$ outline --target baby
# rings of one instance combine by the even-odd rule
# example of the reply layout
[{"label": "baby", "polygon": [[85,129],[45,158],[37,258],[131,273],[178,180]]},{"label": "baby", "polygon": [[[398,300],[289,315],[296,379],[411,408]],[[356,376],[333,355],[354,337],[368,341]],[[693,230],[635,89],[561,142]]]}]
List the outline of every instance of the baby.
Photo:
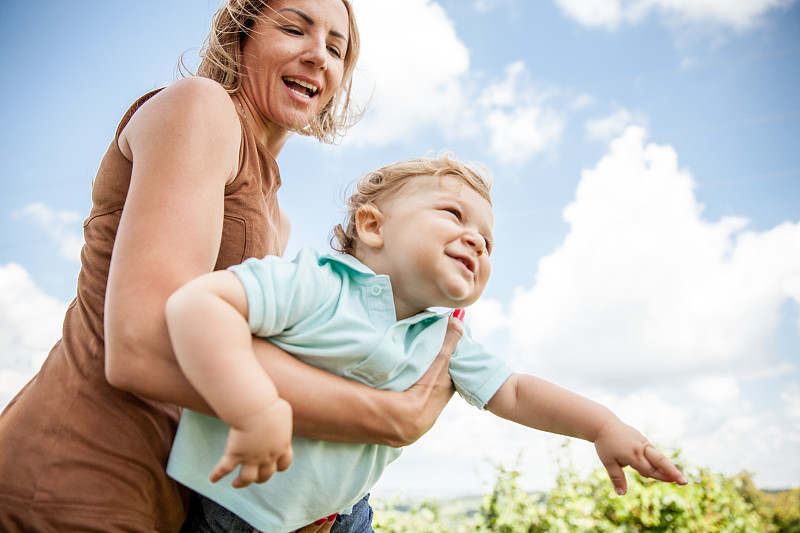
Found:
[{"label": "baby", "polygon": [[[255,358],[251,346],[251,334],[263,337],[310,364],[381,389],[405,390],[422,376],[438,354],[447,327],[447,317],[428,310],[432,307],[463,308],[478,300],[490,276],[494,221],[488,172],[448,155],[393,163],[364,176],[348,201],[349,218],[335,230],[339,254],[320,254],[304,248],[292,262],[278,257],[252,259],[230,269],[201,276],[177,291],[167,302],[167,325],[181,369],[220,418],[184,410],[169,462],[168,474],[205,497],[203,506],[221,506],[252,527],[265,531],[291,531],[334,513],[345,513],[366,494],[401,450],[383,445],[335,443],[292,437],[291,410]],[[618,493],[627,490],[622,467],[630,465],[645,476],[668,482],[687,483],[680,471],[636,430],[625,424],[607,408],[536,377],[515,372],[466,335],[459,342],[450,361],[450,374],[458,393],[474,406],[524,426],[592,441]],[[229,475],[232,483],[215,483]]]}]

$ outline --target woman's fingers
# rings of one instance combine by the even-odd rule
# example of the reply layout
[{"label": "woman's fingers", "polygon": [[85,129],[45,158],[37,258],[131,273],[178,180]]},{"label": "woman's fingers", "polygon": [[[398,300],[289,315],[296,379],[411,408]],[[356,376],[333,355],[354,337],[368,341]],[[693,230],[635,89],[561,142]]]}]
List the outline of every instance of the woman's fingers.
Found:
[{"label": "woman's fingers", "polygon": [[[463,315],[463,310],[460,310],[461,319],[454,316],[449,316],[447,329],[443,344],[437,357],[418,383],[430,383],[434,389],[433,393],[437,392],[435,389],[436,385],[442,388],[445,394],[441,395],[448,400],[452,394],[452,385],[449,373],[449,364],[453,352],[464,332]],[[450,391],[448,395],[446,391]]]},{"label": "woman's fingers", "polygon": [[421,417],[426,421],[426,425],[430,427],[449,401],[455,391],[449,373],[449,365],[451,356],[464,331],[463,322],[452,316],[448,319],[448,325],[444,341],[440,351],[433,363],[416,384],[408,390],[416,389],[420,395],[422,412]]},{"label": "woman's fingers", "polygon": [[327,517],[319,519],[312,524],[310,524],[296,531],[296,533],[329,533],[333,525],[338,514],[334,512],[334,514]]}]

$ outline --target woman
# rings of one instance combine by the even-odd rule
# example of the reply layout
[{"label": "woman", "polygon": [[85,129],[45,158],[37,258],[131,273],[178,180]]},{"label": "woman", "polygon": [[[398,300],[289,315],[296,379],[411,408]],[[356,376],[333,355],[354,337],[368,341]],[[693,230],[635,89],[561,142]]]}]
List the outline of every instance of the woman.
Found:
[{"label": "woman", "polygon": [[[0,531],[179,531],[185,515],[187,495],[163,472],[181,406],[210,413],[208,406],[187,382],[175,361],[165,327],[164,304],[170,293],[193,277],[258,256],[283,253],[290,227],[275,198],[280,179],[275,158],[293,131],[329,141],[342,132],[348,118],[350,81],[359,50],[358,31],[347,0],[227,0],[215,17],[198,73],[138,100],[123,118],[99,169],[92,192],[93,208],[84,225],[85,242],[77,296],[66,313],[63,335],[38,373],[7,407],[0,420]],[[461,331],[454,325],[437,364],[415,387],[404,393],[380,392],[308,367],[265,342],[254,340],[260,359],[293,409],[295,434],[321,439],[399,445],[412,442],[431,426],[452,393],[446,361]],[[308,526],[304,531],[329,531],[331,522]]]}]

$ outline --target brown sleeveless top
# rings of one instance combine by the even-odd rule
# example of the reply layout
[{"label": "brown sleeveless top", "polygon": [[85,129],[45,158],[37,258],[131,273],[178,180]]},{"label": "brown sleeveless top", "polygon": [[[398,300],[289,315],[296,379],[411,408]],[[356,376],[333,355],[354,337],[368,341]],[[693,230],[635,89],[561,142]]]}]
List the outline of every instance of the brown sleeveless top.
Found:
[{"label": "brown sleeveless top", "polygon": [[[0,415],[0,531],[179,531],[185,515],[183,491],[164,471],[179,416],[180,408],[112,388],[105,379],[103,317],[105,292],[112,249],[131,178],[132,165],[118,149],[118,136],[136,110],[158,91],[154,91],[136,101],[124,116],[98,170],[92,193],[93,206],[84,226],[85,245],[82,250],[76,297],[66,311],[61,340],[55,345],[41,369]],[[280,253],[280,215],[276,195],[281,182],[276,162],[240,116],[242,127],[239,173],[225,189],[223,234],[215,269],[220,270],[249,258]]]}]

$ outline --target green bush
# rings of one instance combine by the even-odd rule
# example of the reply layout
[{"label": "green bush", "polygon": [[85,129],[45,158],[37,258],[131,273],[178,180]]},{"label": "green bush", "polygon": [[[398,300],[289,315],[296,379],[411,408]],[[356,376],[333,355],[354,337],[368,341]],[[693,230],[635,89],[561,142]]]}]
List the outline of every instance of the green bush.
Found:
[{"label": "green bush", "polygon": [[598,469],[587,476],[580,476],[574,468],[561,465],[554,489],[544,494],[526,493],[519,485],[520,471],[497,466],[497,480],[492,491],[471,508],[428,500],[403,509],[394,502],[376,505],[374,528],[377,533],[455,533],[465,532],[492,533],[619,533],[642,532],[699,533],[800,533],[800,489],[772,494],[757,490],[747,472],[731,477],[706,470],[680,465],[690,482],[686,487],[663,483],[643,478],[634,472],[628,472],[628,493],[624,496],[616,495],[604,469]]}]

